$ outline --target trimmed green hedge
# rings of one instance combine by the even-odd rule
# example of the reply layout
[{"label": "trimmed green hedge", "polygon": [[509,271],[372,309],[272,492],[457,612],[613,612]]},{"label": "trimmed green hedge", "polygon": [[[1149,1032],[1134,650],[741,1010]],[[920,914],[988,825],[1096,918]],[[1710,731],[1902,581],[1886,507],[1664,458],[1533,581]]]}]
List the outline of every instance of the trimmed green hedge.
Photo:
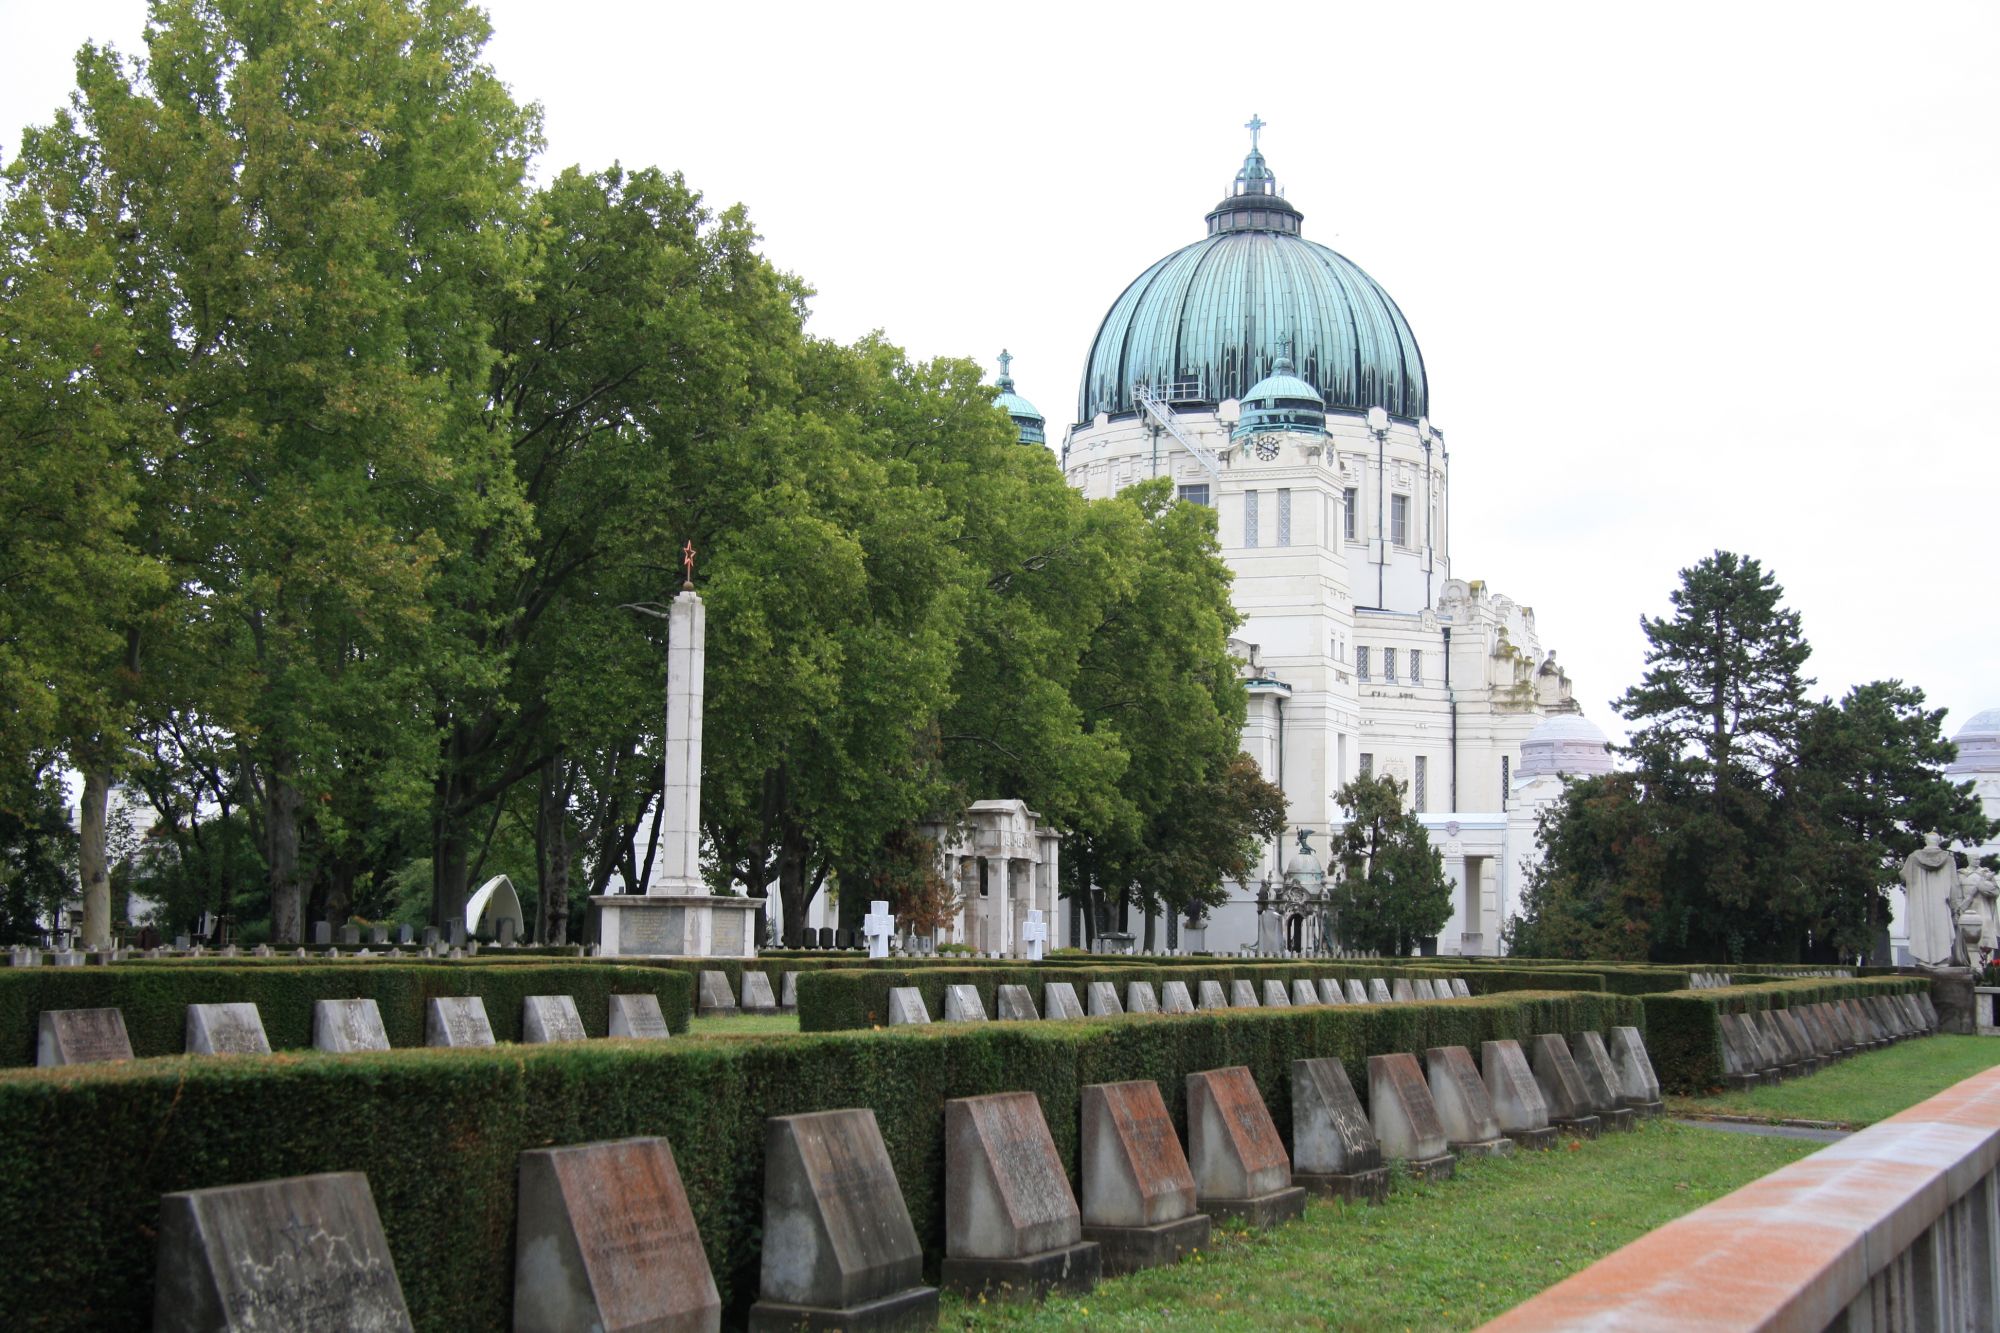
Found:
[{"label": "trimmed green hedge", "polygon": [[1649,1053],[1664,1089],[1680,1092],[1701,1092],[1722,1086],[1723,1068],[1720,1015],[1738,1013],[1802,1006],[1832,1000],[1891,994],[1928,992],[1929,982],[1917,977],[1878,977],[1849,980],[1822,978],[1770,982],[1642,996]]},{"label": "trimmed green hedge", "polygon": [[161,1193],[333,1170],[366,1170],[417,1328],[492,1329],[510,1325],[517,1155],[529,1148],[658,1133],[671,1141],[729,1317],[739,1321],[758,1284],[763,1128],[767,1116],[855,1106],[874,1108],[933,1273],[943,1250],[943,1113],[946,1099],[1015,1089],[1037,1092],[1072,1180],[1078,1167],[1080,1089],[1088,1083],[1153,1078],[1184,1131],[1185,1076],[1199,1070],[1248,1064],[1288,1140],[1291,1060],[1337,1054],[1358,1076],[1369,1054],[1643,1022],[1641,1006],[1625,997],[1573,991],[1432,1004],[1278,1009],[1062,1023],[1012,1023],[761,1039],[402,1051],[360,1056],[187,1057],[0,1075],[0,1250],[10,1257],[6,1304],[11,1328],[83,1329],[148,1326]]},{"label": "trimmed green hedge", "polygon": [[687,1031],[695,985],[685,972],[581,962],[430,963],[260,962],[240,966],[48,967],[0,970],[0,1065],[33,1065],[42,1010],[115,1007],[122,1011],[135,1054],[141,1057],[177,1054],[184,1049],[187,1004],[249,1001],[256,1004],[273,1050],[310,1048],[312,1003],[318,999],[374,998],[392,1047],[423,1046],[426,1003],[435,996],[481,996],[497,1040],[518,1040],[524,998],[540,994],[572,995],[589,1033],[602,1037],[608,1028],[608,996],[614,993],[655,993],[672,1031]]}]

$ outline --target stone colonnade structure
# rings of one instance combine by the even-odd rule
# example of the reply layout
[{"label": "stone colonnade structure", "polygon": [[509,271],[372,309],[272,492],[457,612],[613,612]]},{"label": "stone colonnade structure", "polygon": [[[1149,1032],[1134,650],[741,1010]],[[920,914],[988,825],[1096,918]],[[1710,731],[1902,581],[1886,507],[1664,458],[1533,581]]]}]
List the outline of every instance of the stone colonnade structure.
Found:
[{"label": "stone colonnade structure", "polygon": [[931,824],[923,831],[937,842],[943,875],[962,904],[952,925],[940,933],[940,942],[968,945],[985,953],[1026,956],[1019,929],[1031,909],[1040,909],[1051,930],[1046,947],[1058,947],[1057,877],[1060,837],[1020,800],[981,800],[968,807],[957,830]]}]

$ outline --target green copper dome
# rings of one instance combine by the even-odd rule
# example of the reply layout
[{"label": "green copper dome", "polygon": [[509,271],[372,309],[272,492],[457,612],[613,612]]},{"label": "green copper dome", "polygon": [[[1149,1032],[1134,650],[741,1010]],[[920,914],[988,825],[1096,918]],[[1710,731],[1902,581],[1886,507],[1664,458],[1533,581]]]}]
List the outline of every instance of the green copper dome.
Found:
[{"label": "green copper dome", "polygon": [[1002,372],[996,382],[995,404],[1008,414],[1016,426],[1020,443],[1046,444],[1045,420],[1037,408],[1015,391],[1015,384],[1011,374],[1012,355],[1004,349],[998,357]]},{"label": "green copper dome", "polygon": [[1271,374],[1250,388],[1241,398],[1239,422],[1231,432],[1232,439],[1239,440],[1257,434],[1280,431],[1318,435],[1325,434],[1325,414],[1321,395],[1313,385],[1297,377],[1287,346],[1283,346]]},{"label": "green copper dome", "polygon": [[1289,340],[1296,375],[1314,386],[1329,409],[1364,412],[1373,406],[1410,421],[1428,414],[1426,375],[1420,350],[1400,310],[1376,282],[1345,257],[1300,235],[1301,212],[1283,198],[1253,136],[1263,123],[1252,119],[1253,146],[1232,192],[1208,216],[1209,235],[1155,263],[1130,284],[1111,307],[1092,345],[1078,404],[1078,421],[1135,411],[1132,386],[1142,382],[1170,403],[1214,403],[1243,396],[1257,382],[1273,373],[1283,345]]}]

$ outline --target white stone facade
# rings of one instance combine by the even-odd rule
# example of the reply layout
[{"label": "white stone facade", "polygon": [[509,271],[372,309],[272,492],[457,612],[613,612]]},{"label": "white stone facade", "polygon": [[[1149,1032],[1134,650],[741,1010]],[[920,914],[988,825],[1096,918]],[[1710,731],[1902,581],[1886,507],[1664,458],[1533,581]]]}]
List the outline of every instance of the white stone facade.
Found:
[{"label": "white stone facade", "polygon": [[1049,928],[1047,949],[1067,945],[1067,924],[1057,907],[1060,836],[1019,800],[982,800],[968,807],[957,830],[927,825],[923,832],[938,843],[941,870],[961,903],[954,924],[939,935],[939,943],[966,944],[982,952],[1017,957],[1028,955],[1019,930],[1031,909],[1040,909]]}]

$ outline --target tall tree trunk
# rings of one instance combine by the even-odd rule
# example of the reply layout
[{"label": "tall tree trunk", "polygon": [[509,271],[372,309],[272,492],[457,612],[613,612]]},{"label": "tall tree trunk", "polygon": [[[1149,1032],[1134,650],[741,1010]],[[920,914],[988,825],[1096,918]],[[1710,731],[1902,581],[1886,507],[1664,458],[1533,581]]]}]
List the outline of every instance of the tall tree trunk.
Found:
[{"label": "tall tree trunk", "polygon": [[808,848],[804,835],[790,820],[786,819],[778,858],[778,877],[780,902],[784,926],[783,946],[788,949],[800,949],[810,897],[806,873]]},{"label": "tall tree trunk", "polygon": [[303,800],[290,777],[281,775],[275,765],[266,782],[266,831],[270,851],[271,925],[273,941],[284,946],[304,943],[304,887],[299,874],[299,813]]},{"label": "tall tree trunk", "polygon": [[111,943],[110,900],[106,838],[107,807],[111,775],[107,768],[94,766],[85,773],[79,811],[79,865],[83,905],[83,945],[90,949],[106,949]]},{"label": "tall tree trunk", "polygon": [[536,940],[544,945],[566,941],[569,906],[571,859],[568,831],[569,767],[561,753],[543,769],[537,812],[536,833],[539,888],[537,909]]}]

